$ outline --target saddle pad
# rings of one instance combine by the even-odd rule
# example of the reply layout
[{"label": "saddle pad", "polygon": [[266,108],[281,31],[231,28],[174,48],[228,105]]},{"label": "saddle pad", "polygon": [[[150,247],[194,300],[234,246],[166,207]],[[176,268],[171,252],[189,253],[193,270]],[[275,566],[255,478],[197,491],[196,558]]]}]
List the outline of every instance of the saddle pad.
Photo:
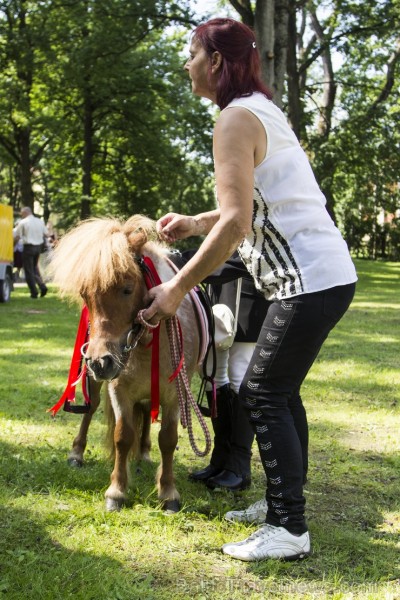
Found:
[{"label": "saddle pad", "polygon": [[[196,287],[190,291],[189,296],[192,301],[200,335],[200,342],[199,349],[198,364],[202,364],[208,348],[209,342],[209,329],[207,313],[199,297],[200,289]],[[179,272],[179,268],[168,258],[166,259],[175,272]]]}]

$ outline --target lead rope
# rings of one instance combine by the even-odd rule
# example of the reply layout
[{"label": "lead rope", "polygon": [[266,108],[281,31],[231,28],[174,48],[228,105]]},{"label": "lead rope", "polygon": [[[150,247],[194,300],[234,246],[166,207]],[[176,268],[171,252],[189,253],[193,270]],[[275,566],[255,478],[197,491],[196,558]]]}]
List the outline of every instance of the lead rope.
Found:
[{"label": "lead rope", "polygon": [[[191,390],[187,375],[185,362],[183,358],[183,344],[180,326],[178,318],[174,316],[166,321],[172,363],[175,370],[173,375],[169,378],[171,382],[175,377],[177,388],[182,427],[188,429],[189,440],[192,449],[197,456],[202,457],[206,456],[210,451],[212,443],[210,434],[206,423],[194,397]],[[199,450],[194,437],[191,408],[194,410],[204,435],[206,446],[204,451]]]},{"label": "lead rope", "polygon": [[[183,345],[180,325],[178,317],[174,316],[166,321],[167,332],[170,348],[171,360],[174,371],[168,380],[171,382],[175,379],[176,384],[182,427],[188,429],[189,440],[192,449],[197,456],[202,457],[206,456],[210,451],[212,446],[211,437],[206,423],[193,396],[187,375],[183,352]],[[199,450],[194,437],[191,408],[194,410],[204,435],[206,445],[204,451]],[[143,317],[144,308],[137,314],[137,320],[144,327],[151,329],[155,328],[159,325],[154,325],[146,321]]]},{"label": "lead rope", "polygon": [[[174,369],[174,373],[170,376],[169,381],[176,380],[177,392],[182,426],[188,429],[189,438],[191,447],[195,454],[201,457],[205,456],[209,453],[212,446],[210,434],[207,426],[193,396],[188,379],[186,369],[183,350],[183,339],[178,316],[174,316],[166,321],[167,333],[170,346],[171,361]],[[147,287],[149,289],[161,283],[161,281],[150,257],[144,255],[139,262],[142,269]],[[193,407],[204,435],[206,444],[205,450],[201,451],[197,446],[194,438],[191,411],[191,407]],[[147,323],[143,317],[143,311],[140,311],[136,319],[144,326],[154,329],[152,324]]]}]

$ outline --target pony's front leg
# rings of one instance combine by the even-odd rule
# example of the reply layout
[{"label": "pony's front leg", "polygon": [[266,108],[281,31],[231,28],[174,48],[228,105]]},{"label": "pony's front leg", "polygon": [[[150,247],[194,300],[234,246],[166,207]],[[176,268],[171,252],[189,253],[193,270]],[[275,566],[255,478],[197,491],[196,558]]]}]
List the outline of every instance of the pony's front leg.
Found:
[{"label": "pony's front leg", "polygon": [[134,442],[134,429],[132,419],[132,406],[128,402],[123,403],[119,402],[116,389],[109,386],[109,392],[115,416],[114,441],[114,451],[115,457],[114,468],[111,477],[111,484],[105,493],[106,503],[106,509],[109,511],[119,511],[126,501],[126,495],[129,479],[129,471],[128,456]]},{"label": "pony's front leg", "polygon": [[159,446],[161,453],[161,462],[157,474],[157,478],[158,498],[162,503],[164,510],[172,513],[180,511],[180,496],[175,486],[173,471],[173,456],[177,445],[178,437],[178,423],[176,411],[172,414],[163,408],[162,422],[158,438]]},{"label": "pony's front leg", "polygon": [[72,448],[67,459],[69,465],[76,467],[81,467],[84,462],[83,456],[87,443],[87,436],[90,424],[93,416],[99,406],[101,397],[100,393],[102,385],[102,382],[95,382],[94,380],[90,380],[90,394],[91,404],[90,411],[83,415],[81,422],[79,431],[72,444]]}]

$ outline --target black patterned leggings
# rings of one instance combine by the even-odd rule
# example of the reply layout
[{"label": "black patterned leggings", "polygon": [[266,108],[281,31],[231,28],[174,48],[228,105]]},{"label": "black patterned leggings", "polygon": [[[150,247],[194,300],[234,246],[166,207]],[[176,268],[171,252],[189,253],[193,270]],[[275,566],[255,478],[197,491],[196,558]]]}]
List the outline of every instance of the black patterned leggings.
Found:
[{"label": "black patterned leggings", "polygon": [[303,485],[306,479],[308,463],[308,429],[306,413],[300,395],[300,387],[328,334],[346,311],[354,295],[355,283],[314,293],[300,295],[289,299],[273,302],[268,311],[251,361],[240,389],[240,397],[248,413],[249,419],[255,432],[261,458],[267,479],[266,497],[268,504],[267,523],[284,527],[293,533],[301,534],[307,530],[305,518],[305,499],[303,495]]}]

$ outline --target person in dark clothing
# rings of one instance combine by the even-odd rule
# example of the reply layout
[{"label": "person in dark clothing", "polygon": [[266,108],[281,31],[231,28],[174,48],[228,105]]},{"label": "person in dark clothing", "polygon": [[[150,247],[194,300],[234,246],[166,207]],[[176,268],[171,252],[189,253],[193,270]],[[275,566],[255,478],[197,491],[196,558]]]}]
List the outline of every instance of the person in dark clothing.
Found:
[{"label": "person in dark clothing", "polygon": [[[205,279],[212,305],[220,303],[227,305],[235,316],[237,312],[237,328],[233,344],[229,349],[216,348],[215,383],[217,416],[211,418],[214,435],[214,444],[209,465],[188,475],[191,480],[205,483],[211,489],[221,488],[235,491],[244,490],[251,485],[251,450],[254,438],[254,431],[249,423],[244,409],[238,398],[239,389],[253,353],[260,329],[263,323],[270,303],[257,290],[237,252],[232,257]],[[180,253],[180,259],[174,261],[181,267],[196,253],[195,249]],[[210,384],[206,392],[208,404],[211,409],[213,393]],[[238,295],[237,290],[240,281],[239,305],[237,306]],[[210,363],[207,368],[207,372],[212,372]]]},{"label": "person in dark clothing", "polygon": [[38,265],[41,252],[41,248],[44,241],[47,236],[47,230],[42,220],[34,216],[31,209],[28,207],[21,208],[21,215],[22,219],[14,229],[14,242],[16,243],[21,239],[23,244],[22,261],[25,275],[25,279],[31,294],[31,298],[36,299],[38,296],[38,286],[41,298],[46,295],[48,290],[41,276]]},{"label": "person in dark clothing", "polygon": [[[235,316],[236,312],[237,288],[238,282],[241,281],[236,334],[232,346],[227,349],[216,349],[216,372],[215,376],[217,416],[211,419],[214,432],[214,445],[209,465],[202,469],[191,474],[190,479],[204,482],[210,489],[221,488],[237,491],[248,488],[251,483],[251,449],[255,435],[249,423],[244,409],[238,398],[239,388],[253,353],[259,330],[264,320],[269,304],[262,295],[258,293],[252,281],[246,277],[242,279],[220,284],[210,285],[212,304],[222,303],[227,305]],[[207,397],[210,405],[212,400],[212,391],[207,391]]]}]

